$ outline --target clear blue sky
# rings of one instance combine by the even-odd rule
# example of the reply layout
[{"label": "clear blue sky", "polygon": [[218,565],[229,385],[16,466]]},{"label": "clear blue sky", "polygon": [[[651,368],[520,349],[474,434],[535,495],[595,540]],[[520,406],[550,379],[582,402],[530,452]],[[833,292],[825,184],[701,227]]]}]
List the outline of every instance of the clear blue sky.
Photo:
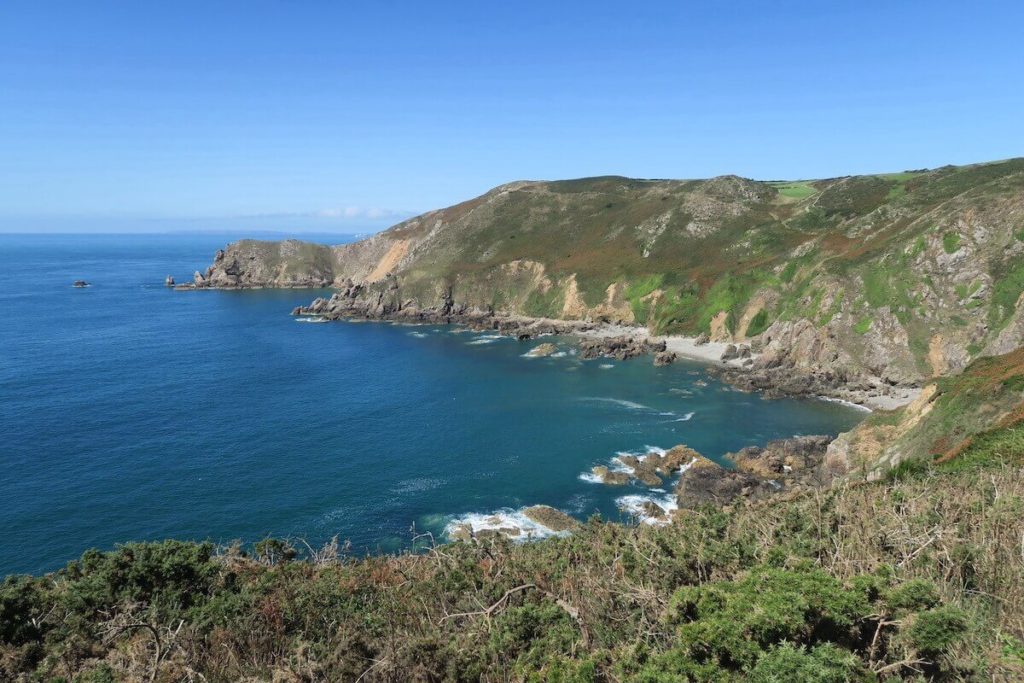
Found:
[{"label": "clear blue sky", "polygon": [[765,180],[901,170],[1024,155],[1024,10],[1018,2],[536,2],[137,2],[7,0],[0,4],[0,229],[203,229],[234,225],[294,229],[382,227],[405,215],[458,202],[506,181],[616,174],[644,177],[705,177],[729,172]]}]

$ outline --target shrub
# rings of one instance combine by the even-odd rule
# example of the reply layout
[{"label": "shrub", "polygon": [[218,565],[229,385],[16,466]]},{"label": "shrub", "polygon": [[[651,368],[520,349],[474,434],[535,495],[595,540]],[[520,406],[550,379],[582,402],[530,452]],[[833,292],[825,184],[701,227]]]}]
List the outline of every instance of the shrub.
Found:
[{"label": "shrub", "polygon": [[760,334],[766,330],[769,325],[769,319],[767,310],[762,309],[755,314],[749,323],[746,332],[747,337],[752,337]]},{"label": "shrub", "polygon": [[939,594],[933,582],[921,579],[915,579],[906,582],[890,590],[885,597],[886,604],[894,611],[915,611],[935,607],[939,602]]},{"label": "shrub", "polygon": [[780,683],[798,680],[802,683],[842,683],[867,677],[862,665],[856,656],[830,644],[819,645],[810,650],[790,643],[783,643],[759,658],[756,665],[749,672],[748,680],[757,683]]},{"label": "shrub", "polygon": [[924,657],[934,658],[946,652],[948,648],[962,637],[967,628],[967,622],[966,615],[960,610],[951,606],[944,606],[920,613],[915,617],[906,630],[906,638],[909,645]]}]

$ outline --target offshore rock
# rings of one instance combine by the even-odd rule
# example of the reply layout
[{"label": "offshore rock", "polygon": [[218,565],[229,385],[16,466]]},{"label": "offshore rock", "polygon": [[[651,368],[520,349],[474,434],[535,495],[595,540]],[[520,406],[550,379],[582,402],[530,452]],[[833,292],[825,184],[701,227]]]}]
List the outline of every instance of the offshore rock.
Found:
[{"label": "offshore rock", "polygon": [[664,366],[672,364],[676,361],[678,357],[676,353],[668,351],[662,351],[655,354],[654,361],[654,366]]}]

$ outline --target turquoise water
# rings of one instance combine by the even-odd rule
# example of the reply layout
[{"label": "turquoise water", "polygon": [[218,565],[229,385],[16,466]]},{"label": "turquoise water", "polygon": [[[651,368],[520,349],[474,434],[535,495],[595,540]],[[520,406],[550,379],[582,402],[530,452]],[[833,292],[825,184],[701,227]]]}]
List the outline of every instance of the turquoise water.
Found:
[{"label": "turquoise water", "polygon": [[[288,315],[293,306],[313,299],[315,291],[173,292],[161,286],[167,273],[185,281],[234,235],[159,236],[0,236],[0,529],[0,573],[54,570],[89,547],[111,548],[120,541],[168,538],[256,541],[268,535],[301,537],[316,545],[336,534],[360,553],[408,547],[413,531],[439,534],[453,517],[540,504],[552,505],[583,519],[594,513],[621,518],[617,498],[626,495],[664,495],[638,487],[612,488],[586,481],[579,476],[621,452],[685,443],[710,456],[795,433],[835,433],[856,424],[863,413],[822,401],[773,400],[734,391],[705,376],[698,363],[656,368],[646,359],[625,362],[577,361],[567,340],[557,340],[565,355],[541,360],[522,357],[534,344],[440,327],[413,327],[374,323],[301,323]],[[94,284],[85,290],[69,286],[80,277]]]}]

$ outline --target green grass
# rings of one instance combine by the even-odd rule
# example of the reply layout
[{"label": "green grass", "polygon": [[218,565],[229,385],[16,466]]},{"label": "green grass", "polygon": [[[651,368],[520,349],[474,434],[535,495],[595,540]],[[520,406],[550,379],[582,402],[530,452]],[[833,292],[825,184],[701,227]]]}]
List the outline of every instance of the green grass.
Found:
[{"label": "green grass", "polygon": [[961,241],[961,234],[954,232],[946,232],[943,236],[943,248],[947,254],[951,254],[955,253],[959,250]]},{"label": "green grass", "polygon": [[793,182],[775,183],[771,183],[778,191],[780,195],[790,198],[797,199],[804,199],[820,192],[814,186],[807,182],[797,181]]},{"label": "green grass", "polygon": [[625,296],[629,303],[637,322],[643,324],[647,322],[649,313],[649,303],[641,300],[661,287],[664,281],[664,274],[651,274],[632,281],[626,286]]},{"label": "green grass", "polygon": [[873,322],[871,318],[863,318],[856,323],[853,328],[854,332],[858,334],[863,335],[867,333],[870,329]]},{"label": "green grass", "polygon": [[770,318],[766,309],[762,309],[757,312],[749,322],[746,332],[746,336],[751,337],[759,335],[766,330],[771,323]]},{"label": "green grass", "polygon": [[945,472],[960,472],[977,470],[1004,464],[1020,465],[1024,453],[1024,426],[1019,424],[1006,428],[998,429],[973,437],[969,446],[954,458],[937,466]]},{"label": "green grass", "polygon": [[1024,262],[1013,268],[1004,274],[993,284],[989,316],[990,321],[1001,328],[1013,313],[1019,298],[1024,291]]}]

